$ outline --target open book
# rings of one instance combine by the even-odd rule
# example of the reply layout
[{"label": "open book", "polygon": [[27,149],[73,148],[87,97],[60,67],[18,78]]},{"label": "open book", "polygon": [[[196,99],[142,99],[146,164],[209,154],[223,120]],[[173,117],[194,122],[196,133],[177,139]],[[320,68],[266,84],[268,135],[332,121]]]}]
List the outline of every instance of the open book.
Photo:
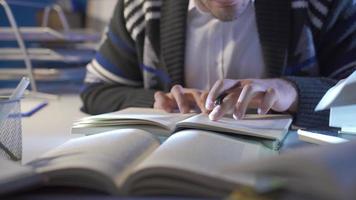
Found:
[{"label": "open book", "polygon": [[191,113],[187,114],[173,113],[168,113],[162,110],[158,110],[149,108],[129,108],[120,111],[99,115],[87,117],[80,120],[73,125],[72,129],[72,133],[77,133],[86,134],[97,133],[114,129],[123,128],[138,128],[157,135],[168,136],[175,132],[185,129],[195,129],[219,132],[220,133],[226,133],[232,135],[245,136],[273,141],[275,142],[271,147],[277,150],[285,137],[292,121],[291,116],[287,115],[248,115],[242,120],[235,120],[230,117],[225,117],[218,121],[211,121],[206,114],[201,114]]},{"label": "open book", "polygon": [[214,197],[223,197],[241,185],[250,187],[254,187],[256,179],[237,175],[233,169],[242,164],[272,155],[274,152],[256,143],[237,140],[231,137],[219,135],[207,131],[193,130],[184,130],[173,135],[160,145],[155,136],[145,131],[137,129],[120,129],[90,136],[73,139],[56,148],[25,166],[17,166],[0,162],[0,195],[7,192],[13,192],[37,184],[52,186],[69,186],[93,189],[116,195],[160,195]]}]

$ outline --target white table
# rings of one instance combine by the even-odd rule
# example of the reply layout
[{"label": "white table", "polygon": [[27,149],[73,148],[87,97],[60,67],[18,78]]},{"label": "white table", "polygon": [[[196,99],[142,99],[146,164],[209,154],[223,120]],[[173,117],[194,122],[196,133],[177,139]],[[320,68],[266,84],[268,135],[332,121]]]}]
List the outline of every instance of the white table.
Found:
[{"label": "white table", "polygon": [[[29,162],[51,149],[63,143],[71,138],[80,136],[74,136],[70,135],[72,122],[87,115],[80,111],[81,102],[78,95],[63,95],[57,100],[49,100],[48,105],[30,117],[26,117],[22,119],[23,151],[23,158],[22,163],[24,164]],[[38,101],[37,99],[32,101]],[[26,104],[26,101],[22,102]]]}]

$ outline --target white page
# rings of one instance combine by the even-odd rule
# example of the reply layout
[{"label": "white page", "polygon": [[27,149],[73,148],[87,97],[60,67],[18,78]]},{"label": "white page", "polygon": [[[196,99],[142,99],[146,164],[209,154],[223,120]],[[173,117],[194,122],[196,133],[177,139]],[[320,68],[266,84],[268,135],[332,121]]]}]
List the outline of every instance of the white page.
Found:
[{"label": "white page", "polygon": [[262,117],[257,115],[247,115],[245,119],[241,120],[236,120],[232,118],[225,117],[217,121],[211,121],[206,114],[199,114],[181,122],[176,126],[183,127],[189,127],[215,131],[226,132],[246,135],[260,137],[269,139],[273,139],[282,140],[287,132],[292,121],[291,117],[287,115],[267,116]]},{"label": "white page", "polygon": [[[155,189],[164,189],[164,181],[167,185],[171,181],[168,177],[175,179],[177,181],[185,179],[192,181],[182,182],[180,186],[177,182],[177,187],[183,187],[182,185],[189,187],[197,186],[206,184],[217,188],[224,189],[224,187],[231,187],[231,183],[237,183],[241,182],[253,184],[253,180],[240,177],[230,171],[238,165],[252,161],[257,160],[262,157],[274,154],[270,150],[257,143],[242,142],[231,138],[215,134],[211,132],[195,130],[184,130],[173,135],[135,169],[136,172],[141,170],[142,179],[138,179],[133,185],[138,184],[142,181],[149,180],[153,183],[155,179],[162,188]],[[216,182],[205,181],[203,177],[215,178],[219,180],[221,185],[215,185]],[[167,179],[160,180],[161,177],[166,177]],[[154,187],[153,185],[148,187]]]},{"label": "white page", "polygon": [[[95,135],[74,139],[69,141],[47,153],[39,159],[30,164],[35,167],[38,172],[42,173],[55,174],[64,181],[67,173],[69,181],[73,179],[69,174],[75,175],[75,171],[81,171],[89,176],[97,174],[102,175],[102,177],[97,176],[98,180],[112,179],[116,186],[118,188],[131,171],[132,167],[142,160],[146,156],[159,146],[159,142],[149,133],[141,130],[133,129],[122,129],[120,130],[112,131]],[[90,183],[81,182],[77,179],[73,184],[85,185],[89,185]],[[110,188],[111,192],[116,188]],[[110,183],[106,186],[109,187]]]},{"label": "white page", "polygon": [[320,101],[317,106],[316,105],[315,111],[319,111],[327,109],[334,106],[341,106],[355,104],[356,102],[356,71],[350,75],[350,76],[345,79],[339,81],[334,87],[330,88]]},{"label": "white page", "polygon": [[137,124],[146,125],[153,125],[160,126],[163,128],[170,130],[174,130],[175,124],[180,121],[185,119],[195,114],[193,113],[188,114],[172,113],[168,113],[162,110],[155,109],[149,108],[128,108],[120,111],[99,115],[84,118],[78,122],[74,124],[75,126],[89,124],[101,123],[105,125],[129,125],[129,124],[133,125]]}]

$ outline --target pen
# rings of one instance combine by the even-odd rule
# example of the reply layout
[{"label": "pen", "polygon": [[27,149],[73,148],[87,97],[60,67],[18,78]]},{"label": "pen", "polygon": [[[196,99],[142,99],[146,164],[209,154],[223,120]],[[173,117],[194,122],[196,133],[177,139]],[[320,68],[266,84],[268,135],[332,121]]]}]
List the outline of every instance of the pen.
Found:
[{"label": "pen", "polygon": [[29,117],[33,115],[33,114],[37,112],[43,108],[48,105],[48,102],[43,102],[41,103],[31,110],[27,112],[22,112],[21,115],[23,117]]},{"label": "pen", "polygon": [[227,92],[224,92],[222,93],[216,98],[214,102],[214,106],[217,106],[222,104],[223,100],[228,94]]},{"label": "pen", "polygon": [[228,92],[238,87],[241,87],[241,83],[239,81],[237,82],[231,87],[223,92],[216,98],[214,102],[214,106],[217,106],[222,104],[223,103],[223,99],[230,93]]},{"label": "pen", "polygon": [[[15,90],[12,93],[9,99],[8,99],[9,101],[16,100],[20,99],[23,95],[26,88],[28,87],[29,83],[29,79],[26,77],[24,77],[17,86]],[[1,122],[7,118],[12,110],[13,110],[15,104],[12,104],[8,105],[4,105],[1,107],[0,108],[0,122]]]}]

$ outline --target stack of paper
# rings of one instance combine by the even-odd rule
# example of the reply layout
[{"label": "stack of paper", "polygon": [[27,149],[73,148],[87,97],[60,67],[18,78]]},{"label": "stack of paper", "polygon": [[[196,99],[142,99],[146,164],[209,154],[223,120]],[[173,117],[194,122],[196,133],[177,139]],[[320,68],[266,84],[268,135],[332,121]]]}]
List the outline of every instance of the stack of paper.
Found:
[{"label": "stack of paper", "polygon": [[334,127],[341,128],[341,132],[356,134],[356,125],[354,117],[356,116],[356,71],[345,79],[340,81],[339,83],[330,89],[324,96],[317,106],[315,110],[317,111],[326,109],[330,108],[330,115],[329,126]]}]

